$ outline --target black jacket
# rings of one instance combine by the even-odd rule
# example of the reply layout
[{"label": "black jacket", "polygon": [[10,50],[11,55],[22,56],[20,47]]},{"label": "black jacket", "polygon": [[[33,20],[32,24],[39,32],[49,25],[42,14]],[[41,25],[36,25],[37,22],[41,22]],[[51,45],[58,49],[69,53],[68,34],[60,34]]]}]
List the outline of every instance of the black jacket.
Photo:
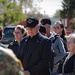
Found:
[{"label": "black jacket", "polygon": [[14,41],[9,44],[8,48],[12,50],[15,54],[17,56],[19,48],[19,46],[18,42],[14,40]]},{"label": "black jacket", "polygon": [[30,38],[29,36],[25,37],[21,42],[19,52],[17,57],[22,61],[25,72],[27,69],[31,74],[32,75],[50,75],[49,70],[49,61],[51,58],[51,41],[47,38],[43,36],[42,36],[39,32],[36,36],[31,39]]}]

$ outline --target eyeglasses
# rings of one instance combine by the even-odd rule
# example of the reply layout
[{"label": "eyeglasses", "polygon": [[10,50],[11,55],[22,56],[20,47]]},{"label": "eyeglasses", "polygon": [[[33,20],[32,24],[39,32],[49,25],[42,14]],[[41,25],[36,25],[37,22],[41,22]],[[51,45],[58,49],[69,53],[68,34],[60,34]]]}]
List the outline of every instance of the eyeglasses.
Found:
[{"label": "eyeglasses", "polygon": [[20,34],[20,32],[13,32],[16,34]]},{"label": "eyeglasses", "polygon": [[74,43],[75,42],[68,42],[67,40],[67,45]]}]

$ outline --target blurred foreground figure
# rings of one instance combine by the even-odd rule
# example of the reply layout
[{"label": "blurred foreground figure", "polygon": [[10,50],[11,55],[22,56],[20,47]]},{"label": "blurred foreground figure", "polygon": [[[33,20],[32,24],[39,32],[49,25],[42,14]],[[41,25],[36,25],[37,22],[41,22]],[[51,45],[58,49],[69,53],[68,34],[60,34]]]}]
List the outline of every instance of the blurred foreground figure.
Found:
[{"label": "blurred foreground figure", "polygon": [[6,49],[2,47],[0,47],[0,75],[24,75],[22,66],[20,66],[19,62],[20,62],[16,57],[12,51],[8,49]]}]

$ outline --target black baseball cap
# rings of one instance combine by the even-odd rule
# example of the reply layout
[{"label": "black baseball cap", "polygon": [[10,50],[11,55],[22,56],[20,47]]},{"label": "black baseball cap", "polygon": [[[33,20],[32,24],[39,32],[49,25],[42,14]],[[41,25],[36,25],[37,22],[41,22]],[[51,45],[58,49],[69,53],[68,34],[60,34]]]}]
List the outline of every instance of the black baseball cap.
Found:
[{"label": "black baseball cap", "polygon": [[40,21],[42,25],[48,24],[51,25],[51,20],[48,18],[44,18]]},{"label": "black baseball cap", "polygon": [[33,28],[37,25],[38,25],[39,22],[37,18],[35,17],[29,17],[28,19],[27,17],[26,23],[26,27],[30,27]]}]

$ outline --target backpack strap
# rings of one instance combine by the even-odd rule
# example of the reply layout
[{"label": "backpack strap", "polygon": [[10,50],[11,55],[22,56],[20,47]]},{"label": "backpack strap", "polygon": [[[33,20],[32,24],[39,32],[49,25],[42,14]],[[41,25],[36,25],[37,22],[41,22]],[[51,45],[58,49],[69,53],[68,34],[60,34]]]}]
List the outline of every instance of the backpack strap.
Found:
[{"label": "backpack strap", "polygon": [[[51,40],[52,44],[54,44],[56,40],[59,36],[60,35],[55,35],[52,40],[52,42]],[[60,54],[60,50],[58,46],[57,47]]]},{"label": "backpack strap", "polygon": [[53,44],[59,36],[60,35],[55,35],[52,41]]}]

